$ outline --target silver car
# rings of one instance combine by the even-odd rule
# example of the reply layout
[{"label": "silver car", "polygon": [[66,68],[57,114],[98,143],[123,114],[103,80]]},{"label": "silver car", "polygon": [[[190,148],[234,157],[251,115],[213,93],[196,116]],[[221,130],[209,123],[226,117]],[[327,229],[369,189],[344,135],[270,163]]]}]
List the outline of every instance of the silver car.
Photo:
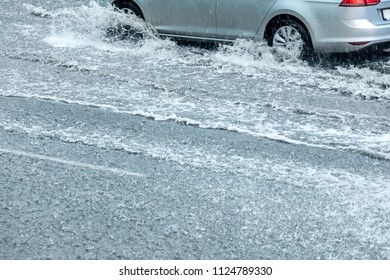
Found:
[{"label": "silver car", "polygon": [[113,5],[120,9],[132,12],[152,25],[160,35],[180,39],[200,41],[232,41],[242,37],[259,41],[266,40],[270,46],[286,48],[304,55],[314,53],[335,53],[356,51],[370,47],[383,48],[390,48],[390,0],[98,0],[103,5]]}]

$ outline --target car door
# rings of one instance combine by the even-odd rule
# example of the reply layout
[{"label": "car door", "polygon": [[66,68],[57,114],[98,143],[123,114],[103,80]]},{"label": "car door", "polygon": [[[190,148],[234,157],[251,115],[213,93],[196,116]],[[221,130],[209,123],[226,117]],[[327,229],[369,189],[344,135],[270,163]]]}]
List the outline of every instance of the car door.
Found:
[{"label": "car door", "polygon": [[277,0],[217,0],[216,14],[217,22],[217,34],[218,38],[225,39],[248,38],[253,38],[256,34],[261,24],[268,12]]},{"label": "car door", "polygon": [[152,22],[160,34],[179,35],[199,37],[208,37],[213,38],[216,34],[216,21],[215,14],[216,0],[151,0],[152,10]]}]

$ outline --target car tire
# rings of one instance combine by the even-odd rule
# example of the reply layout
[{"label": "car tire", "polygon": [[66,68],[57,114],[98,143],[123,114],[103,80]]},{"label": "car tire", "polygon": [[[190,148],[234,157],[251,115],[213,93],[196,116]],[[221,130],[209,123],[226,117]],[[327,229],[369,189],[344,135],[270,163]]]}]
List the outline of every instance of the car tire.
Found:
[{"label": "car tire", "polygon": [[310,35],[305,26],[301,23],[294,19],[288,18],[284,19],[278,20],[271,25],[266,38],[269,46],[274,47],[283,47],[294,52],[296,56],[300,59],[304,60],[308,60],[312,59],[314,55],[314,51]]},{"label": "car tire", "polygon": [[118,3],[114,3],[114,7],[118,9],[119,10],[123,11],[126,13],[132,13],[138,17],[142,19],[144,19],[142,12],[136,5],[131,2],[120,2]]}]

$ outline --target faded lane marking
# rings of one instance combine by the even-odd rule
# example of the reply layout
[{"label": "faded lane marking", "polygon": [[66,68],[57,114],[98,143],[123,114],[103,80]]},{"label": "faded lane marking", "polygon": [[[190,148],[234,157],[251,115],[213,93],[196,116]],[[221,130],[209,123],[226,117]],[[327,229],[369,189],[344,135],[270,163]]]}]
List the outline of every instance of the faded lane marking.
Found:
[{"label": "faded lane marking", "polygon": [[106,166],[95,165],[74,161],[66,160],[59,158],[52,157],[40,155],[40,154],[31,153],[22,151],[12,150],[0,148],[0,153],[10,154],[18,156],[27,157],[34,159],[53,162],[68,165],[85,168],[94,170],[99,171],[115,173],[115,174],[128,176],[145,177],[146,175],[139,173],[130,172],[126,170],[122,169],[106,167]]}]

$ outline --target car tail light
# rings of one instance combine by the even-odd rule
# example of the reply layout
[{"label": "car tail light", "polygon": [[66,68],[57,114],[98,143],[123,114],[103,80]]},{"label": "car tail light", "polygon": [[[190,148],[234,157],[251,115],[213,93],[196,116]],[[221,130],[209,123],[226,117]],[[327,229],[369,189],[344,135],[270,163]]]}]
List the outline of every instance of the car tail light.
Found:
[{"label": "car tail light", "polygon": [[381,0],[343,0],[340,6],[349,7],[357,7],[368,6],[377,5],[381,3]]}]

